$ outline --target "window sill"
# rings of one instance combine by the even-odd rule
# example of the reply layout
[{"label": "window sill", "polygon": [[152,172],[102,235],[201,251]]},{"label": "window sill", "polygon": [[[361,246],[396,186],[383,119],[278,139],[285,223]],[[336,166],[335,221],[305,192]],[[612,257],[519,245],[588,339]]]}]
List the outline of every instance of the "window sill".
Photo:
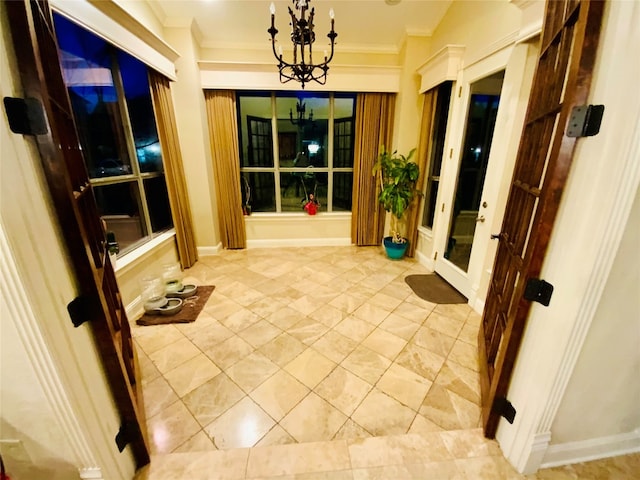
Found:
[{"label": "window sill", "polygon": [[350,212],[320,212],[315,215],[310,215],[303,212],[256,212],[246,216],[244,218],[249,221],[255,220],[259,221],[263,220],[276,219],[309,218],[323,219],[327,220],[345,218],[351,217],[352,213]]},{"label": "window sill", "polygon": [[122,273],[129,269],[136,263],[151,253],[157,248],[173,240],[175,236],[175,229],[172,229],[162,233],[134,250],[122,256],[117,258],[114,270],[117,273]]}]

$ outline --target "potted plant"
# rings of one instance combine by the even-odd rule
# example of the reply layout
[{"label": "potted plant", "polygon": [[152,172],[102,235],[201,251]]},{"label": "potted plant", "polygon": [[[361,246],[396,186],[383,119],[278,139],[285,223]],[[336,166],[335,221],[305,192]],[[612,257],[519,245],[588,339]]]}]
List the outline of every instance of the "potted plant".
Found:
[{"label": "potted plant", "polygon": [[389,258],[398,259],[403,257],[408,246],[408,241],[405,235],[400,229],[404,229],[403,218],[407,209],[421,192],[415,188],[419,175],[419,167],[411,159],[417,149],[413,148],[407,156],[395,152],[390,153],[383,147],[373,167],[372,172],[377,178],[380,183],[380,192],[378,196],[378,200],[385,210],[391,213],[390,230],[390,236],[384,238],[384,246]]}]

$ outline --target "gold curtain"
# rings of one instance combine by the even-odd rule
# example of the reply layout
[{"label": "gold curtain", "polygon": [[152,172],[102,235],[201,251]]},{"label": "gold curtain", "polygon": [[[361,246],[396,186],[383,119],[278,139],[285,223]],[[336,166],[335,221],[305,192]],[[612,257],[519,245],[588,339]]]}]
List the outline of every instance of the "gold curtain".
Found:
[{"label": "gold curtain", "polygon": [[179,258],[182,268],[189,268],[198,260],[198,256],[184,172],[170,88],[169,79],[157,72],[150,70],[149,79],[161,148],[169,199],[175,231]]},{"label": "gold curtain", "polygon": [[[425,182],[428,175],[427,168],[428,168],[433,144],[433,132],[436,100],[437,100],[437,89],[432,89],[424,94],[420,133],[415,160],[419,167],[420,173],[416,187],[420,192],[424,191]],[[406,256],[410,257],[414,256],[418,233],[418,227],[421,217],[421,210],[420,206],[423,204],[418,196],[413,202],[406,214],[407,226],[407,236],[409,241],[409,245],[406,252]]]},{"label": "gold curtain", "polygon": [[245,223],[242,210],[242,200],[240,188],[240,162],[237,135],[236,99],[234,91],[212,90],[206,90],[205,93],[211,148],[216,186],[217,208],[223,247],[230,249],[239,249],[246,248],[246,238]]},{"label": "gold curtain", "polygon": [[380,245],[382,240],[386,213],[377,200],[378,192],[378,186],[372,173],[372,169],[382,146],[390,150],[392,142],[393,120],[395,108],[396,93],[363,93],[357,95],[356,111],[353,194],[352,199],[352,242],[358,246],[373,245]]}]

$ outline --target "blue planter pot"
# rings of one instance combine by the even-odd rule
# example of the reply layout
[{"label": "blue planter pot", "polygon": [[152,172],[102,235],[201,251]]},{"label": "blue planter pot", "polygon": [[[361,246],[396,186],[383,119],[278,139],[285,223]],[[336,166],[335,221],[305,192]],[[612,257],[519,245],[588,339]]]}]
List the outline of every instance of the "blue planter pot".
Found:
[{"label": "blue planter pot", "polygon": [[403,258],[408,247],[408,241],[401,243],[394,243],[391,236],[387,236],[389,237],[384,237],[383,242],[388,258],[393,259],[399,259]]}]

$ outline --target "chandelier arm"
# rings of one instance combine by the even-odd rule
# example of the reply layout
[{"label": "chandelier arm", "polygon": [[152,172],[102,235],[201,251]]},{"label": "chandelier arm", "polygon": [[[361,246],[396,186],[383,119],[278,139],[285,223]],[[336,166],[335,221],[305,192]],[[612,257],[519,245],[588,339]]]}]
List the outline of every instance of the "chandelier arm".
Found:
[{"label": "chandelier arm", "polygon": [[334,28],[334,19],[333,8],[329,13],[331,20],[331,29],[327,36],[330,40],[331,51],[328,57],[325,50],[324,61],[316,65],[313,64],[313,45],[315,41],[315,27],[314,23],[315,7],[308,8],[311,0],[291,0],[294,7],[300,15],[299,19],[289,5],[288,10],[291,20],[291,40],[293,44],[293,63],[288,62],[284,59],[281,45],[278,54],[275,43],[278,31],[275,27],[275,8],[272,3],[270,8],[271,14],[271,27],[267,31],[271,35],[272,51],[278,62],[279,75],[281,84],[294,80],[299,81],[304,90],[305,84],[314,81],[322,85],[326,83],[327,73],[329,69],[328,64],[332,61],[335,51],[335,39],[337,35]]}]

